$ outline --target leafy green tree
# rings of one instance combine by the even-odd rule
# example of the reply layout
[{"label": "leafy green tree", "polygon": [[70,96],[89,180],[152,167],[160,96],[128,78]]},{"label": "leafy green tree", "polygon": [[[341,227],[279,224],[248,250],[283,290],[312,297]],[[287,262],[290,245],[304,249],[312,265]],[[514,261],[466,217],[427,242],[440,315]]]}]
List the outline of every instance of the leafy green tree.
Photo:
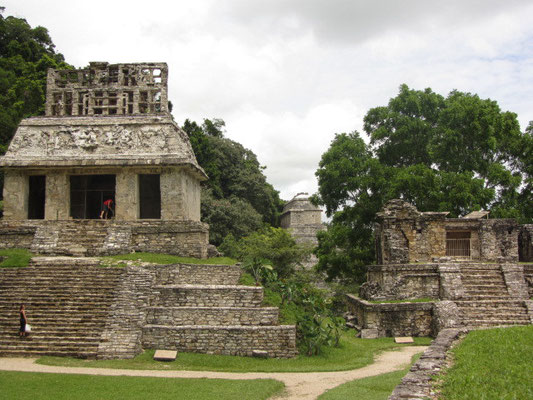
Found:
[{"label": "leafy green tree", "polygon": [[[204,184],[205,189],[202,204],[202,219],[211,225],[210,241],[214,244],[219,245],[226,234],[231,233],[238,238],[242,237],[259,228],[258,221],[275,226],[279,225],[279,216],[283,206],[278,193],[267,181],[257,157],[251,150],[244,148],[241,144],[224,137],[225,122],[219,119],[205,119],[202,125],[190,120],[184,122],[183,128],[188,134],[198,162],[209,176],[209,180]],[[245,227],[247,219],[250,226]]]},{"label": "leafy green tree", "polygon": [[376,214],[389,199],[400,198],[412,203],[421,211],[450,211],[451,215],[457,217],[478,209],[490,209],[493,217],[513,217],[525,222],[532,220],[531,207],[523,206],[531,203],[531,171],[532,127],[522,134],[515,113],[502,112],[495,101],[481,99],[476,95],[454,91],[445,98],[427,89],[423,91],[412,90],[402,84],[398,95],[386,106],[370,109],[364,119],[364,128],[371,141],[367,145],[357,132],[336,135],[328,151],[324,153],[316,173],[320,187],[314,201],[325,206],[327,215],[332,218],[329,231],[319,233],[319,245],[316,253],[319,258],[319,269],[327,272],[329,278],[346,277],[360,281],[364,278],[365,266],[373,261],[374,254],[372,232]]},{"label": "leafy green tree", "polygon": [[310,255],[310,249],[305,246],[298,245],[292,237],[285,229],[270,227],[263,230],[255,232],[250,235],[237,240],[232,235],[228,235],[220,247],[226,256],[232,257],[244,262],[253,262],[261,260],[272,265],[277,275],[280,279],[286,278],[293,274],[295,267],[303,262]]},{"label": "leafy green tree", "polygon": [[47,68],[69,68],[70,66],[64,62],[64,56],[55,52],[55,47],[46,28],[40,26],[33,28],[23,19],[10,16],[3,17],[4,8],[0,6],[0,143],[5,151],[7,145],[13,136],[17,126],[22,118],[44,113]]},{"label": "leafy green tree", "polygon": [[[47,68],[71,68],[64,61],[63,55],[55,52],[55,47],[46,28],[40,26],[33,28],[23,19],[11,16],[3,17],[5,7],[0,7],[0,154],[4,154],[21,120],[27,117],[42,114],[44,110]],[[2,195],[3,174],[0,174],[0,199]]]},{"label": "leafy green tree", "polygon": [[203,188],[202,193],[201,212],[203,221],[209,224],[210,228],[210,242],[220,244],[229,233],[239,238],[250,234],[262,228],[263,224],[261,216],[252,206],[249,202],[244,199],[234,196],[218,199],[212,195],[210,189]]}]

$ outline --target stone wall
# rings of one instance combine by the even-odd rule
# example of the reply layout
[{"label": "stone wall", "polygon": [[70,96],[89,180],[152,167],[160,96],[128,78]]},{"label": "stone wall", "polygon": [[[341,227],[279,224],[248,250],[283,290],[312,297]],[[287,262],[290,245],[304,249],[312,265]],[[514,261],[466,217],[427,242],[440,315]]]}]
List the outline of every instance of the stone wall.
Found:
[{"label": "stone wall", "polygon": [[17,222],[0,221],[0,248],[6,249],[11,248],[23,248],[30,249],[32,245],[37,228],[35,224],[16,221]]},{"label": "stone wall", "polygon": [[444,225],[446,213],[421,213],[412,205],[401,200],[392,200],[387,203],[382,212],[377,214],[378,222],[375,228],[377,261],[380,264],[399,264],[419,262],[430,262],[432,258],[444,256],[446,251],[446,231]]},{"label": "stone wall", "polygon": [[273,307],[168,307],[154,307],[150,308],[147,318],[147,323],[155,325],[198,325],[221,326],[248,325],[278,325],[278,309]]},{"label": "stone wall", "polygon": [[260,307],[263,297],[263,287],[236,286],[216,285],[189,285],[171,287],[167,285],[165,286],[154,286],[154,292],[158,295],[153,305],[166,307],[181,306],[209,307],[213,306],[224,307]]},{"label": "stone wall", "polygon": [[390,299],[438,298],[440,287],[438,269],[438,264],[396,264],[392,265],[373,265],[368,267],[367,278],[367,282],[378,285],[368,296],[363,296],[369,300]]},{"label": "stone wall", "polygon": [[388,303],[374,304],[360,299],[352,295],[347,295],[347,306],[348,310],[351,314],[356,316],[358,328],[361,330],[361,337],[368,338],[389,336],[430,336],[432,333],[433,302],[421,303]]},{"label": "stone wall", "polygon": [[533,224],[527,225],[522,225],[519,235],[519,261],[524,262],[533,262]]},{"label": "stone wall", "polygon": [[99,220],[69,220],[63,221],[28,220],[24,221],[0,221],[0,248],[27,248],[38,254],[61,255],[99,256],[125,253],[136,251],[164,253],[190,257],[207,258],[208,232],[207,226],[201,222],[191,221],[161,221],[155,220],[133,221]]},{"label": "stone wall", "polygon": [[523,264],[525,278],[528,288],[529,297],[533,299],[533,263],[528,263],[530,264]]},{"label": "stone wall", "polygon": [[425,399],[434,398],[433,387],[435,383],[435,376],[439,375],[448,365],[447,353],[451,348],[455,341],[459,339],[461,335],[467,333],[467,329],[445,329],[440,332],[436,338],[420,358],[410,369],[399,385],[395,388],[388,400],[404,400]]},{"label": "stone wall", "polygon": [[5,171],[4,175],[3,196],[4,207],[3,212],[3,220],[20,220],[27,219],[28,215],[28,194],[29,190],[28,175],[20,171]]},{"label": "stone wall", "polygon": [[143,330],[143,348],[157,348],[174,349],[179,351],[244,356],[252,356],[254,350],[267,351],[268,357],[285,358],[294,357],[297,353],[295,344],[296,340],[296,332],[294,326],[202,326],[198,327],[192,326],[158,326],[148,325]]},{"label": "stone wall", "polygon": [[481,224],[479,234],[479,238],[481,250],[480,258],[484,261],[494,262],[497,261],[518,262],[518,235],[520,230],[516,221],[511,219],[495,219],[493,220],[481,220]]},{"label": "stone wall", "polygon": [[208,233],[208,229],[206,224],[200,222],[190,221],[157,221],[152,220],[148,221],[137,222],[132,224],[132,250],[138,251],[162,253],[201,258],[207,258]]},{"label": "stone wall", "polygon": [[168,266],[164,268],[159,268],[156,270],[157,278],[157,282],[162,285],[175,284],[211,284],[215,282],[220,285],[237,285],[242,271],[239,265],[204,265],[200,268],[197,264],[181,264],[173,266]]},{"label": "stone wall", "polygon": [[141,341],[142,337],[142,329],[146,322],[148,308],[152,297],[151,288],[155,278],[155,269],[135,266],[127,266],[115,291],[115,300],[110,309],[104,329],[100,338],[100,343],[98,349],[98,358],[106,359],[121,358],[132,358],[142,351]]}]

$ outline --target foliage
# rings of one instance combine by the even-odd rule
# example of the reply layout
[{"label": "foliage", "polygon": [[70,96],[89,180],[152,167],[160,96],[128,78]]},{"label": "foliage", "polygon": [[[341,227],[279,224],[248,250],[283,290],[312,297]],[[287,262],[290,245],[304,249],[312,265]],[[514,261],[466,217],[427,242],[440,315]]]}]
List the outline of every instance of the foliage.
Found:
[{"label": "foliage", "polygon": [[[402,370],[355,380],[341,385],[329,390],[317,398],[320,400],[358,400],[362,399],[369,400],[387,400],[396,386],[400,383],[402,379],[409,371],[410,366]],[[421,354],[413,356],[411,364],[414,364]]]},{"label": "foliage", "polygon": [[319,261],[318,268],[328,273],[328,278],[350,278],[360,282],[364,279],[365,265],[373,263],[374,255],[372,232],[376,214],[389,199],[400,198],[413,204],[421,211],[449,211],[452,217],[462,216],[473,210],[490,209],[492,217],[512,217],[524,222],[533,222],[532,165],[531,157],[533,124],[521,134],[516,115],[510,112],[502,112],[495,101],[481,99],[476,95],[454,91],[445,98],[429,89],[422,91],[412,90],[402,84],[399,94],[386,106],[370,109],[364,119],[364,129],[371,141],[367,145],[358,132],[337,134],[330,147],[323,155],[316,173],[319,184],[319,190],[313,201],[324,206],[331,221],[328,231],[318,233],[319,245],[316,251]]},{"label": "foliage", "polygon": [[[24,19],[11,16],[3,17],[4,7],[0,7],[0,155],[4,154],[10,141],[14,134],[21,119],[34,115],[42,114],[44,110],[47,68],[71,68],[64,60],[63,55],[55,52],[55,47],[46,28],[39,26],[32,28]],[[0,177],[0,200],[2,196],[3,173]]]},{"label": "foliage", "polygon": [[103,262],[107,262],[111,263],[116,261],[127,260],[137,261],[158,264],[174,264],[178,263],[195,264],[200,264],[204,265],[208,264],[227,265],[235,265],[236,260],[226,257],[216,257],[204,259],[199,259],[191,257],[184,257],[167,254],[154,253],[136,252],[137,253],[132,253],[102,257]]},{"label": "foliage", "polygon": [[471,399],[533,399],[533,384],[531,378],[533,374],[533,364],[530,359],[533,352],[533,326],[523,326],[511,328],[471,331],[459,345],[453,350],[454,364],[443,376],[442,393],[447,400]]},{"label": "foliage", "polygon": [[227,256],[234,258],[246,263],[263,261],[271,264],[278,277],[283,279],[289,276],[294,272],[295,266],[301,263],[307,258],[310,253],[310,249],[302,245],[298,245],[289,233],[285,229],[269,227],[238,240],[232,235],[228,235],[220,247],[221,251]]},{"label": "foliage", "polygon": [[[43,357],[37,360],[38,364],[74,367],[107,368],[147,370],[186,370],[232,372],[307,372],[330,371],[341,371],[361,368],[372,363],[376,355],[382,352],[400,348],[411,344],[401,345],[394,343],[394,338],[364,339],[356,338],[353,331],[342,331],[339,347],[325,347],[320,355],[312,357],[300,355],[290,359],[261,359],[249,357],[244,357],[190,353],[181,352],[175,361],[162,363],[153,360],[154,350],[148,350],[132,359],[110,360],[83,360],[75,358],[57,357]],[[431,342],[431,338],[414,338],[414,346],[427,345]]]},{"label": "foliage", "polygon": [[33,28],[23,19],[10,16],[4,17],[0,8],[0,144],[5,147],[12,137],[18,124],[22,118],[43,113],[44,105],[47,72],[48,68],[69,68],[61,54],[55,52],[55,47],[46,28],[39,26]]},{"label": "foliage", "polygon": [[195,121],[185,120],[183,128],[189,137],[198,162],[210,178],[204,185],[202,204],[202,220],[210,224],[210,242],[218,246],[227,234],[232,233],[237,239],[259,229],[262,223],[278,226],[279,222],[279,217],[283,204],[279,197],[279,193],[267,182],[263,171],[265,167],[261,166],[256,156],[251,150],[244,148],[241,144],[224,137],[225,121],[218,119],[204,119],[203,125],[198,125]]},{"label": "foliage", "polygon": [[211,190],[204,187],[202,190],[201,213],[203,222],[209,224],[210,230],[210,242],[216,244],[220,244],[228,234],[237,237],[241,237],[246,236],[262,228],[263,224],[262,217],[247,200],[233,195],[228,198],[222,198],[218,199],[213,196]]},{"label": "foliage", "polygon": [[74,399],[129,399],[133,400],[151,398],[175,400],[182,399],[212,399],[215,392],[217,399],[266,399],[282,391],[284,384],[272,379],[238,380],[169,378],[151,377],[104,376],[65,374],[50,374],[23,372],[0,371],[0,384],[2,388],[2,398],[8,399],[51,399],[55,400]]},{"label": "foliage", "polygon": [[16,248],[12,249],[0,249],[0,258],[6,258],[0,262],[0,267],[23,267],[27,266],[31,259],[33,255],[32,253],[25,249],[19,249]]},{"label": "foliage", "polygon": [[273,270],[272,266],[267,264],[266,260],[258,259],[248,259],[243,265],[244,269],[251,274],[254,279],[256,285],[259,285],[263,277],[269,273]]}]

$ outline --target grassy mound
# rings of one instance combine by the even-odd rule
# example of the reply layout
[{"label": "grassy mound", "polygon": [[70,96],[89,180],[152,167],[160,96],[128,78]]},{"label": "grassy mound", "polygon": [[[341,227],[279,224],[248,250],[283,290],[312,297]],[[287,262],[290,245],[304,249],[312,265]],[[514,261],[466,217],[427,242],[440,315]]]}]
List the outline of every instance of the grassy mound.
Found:
[{"label": "grassy mound", "polygon": [[442,391],[443,397],[448,400],[493,399],[503,400],[508,399],[533,399],[533,325],[500,329],[480,330],[470,332],[460,344],[453,350],[454,364],[443,376]]}]

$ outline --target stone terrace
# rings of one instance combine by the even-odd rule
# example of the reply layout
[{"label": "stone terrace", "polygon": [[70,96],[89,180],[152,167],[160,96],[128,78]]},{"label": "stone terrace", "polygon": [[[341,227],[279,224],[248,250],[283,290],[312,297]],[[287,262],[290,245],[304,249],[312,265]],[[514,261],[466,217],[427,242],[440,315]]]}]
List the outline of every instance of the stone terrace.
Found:
[{"label": "stone terrace", "polygon": [[[263,288],[239,286],[240,266],[182,264],[162,266],[101,267],[97,259],[61,257],[38,257],[30,267],[0,269],[0,355],[20,356],[61,355],[88,358],[130,358],[141,352],[143,348],[161,348],[204,353],[251,356],[255,350],[263,351],[270,357],[291,357],[297,354],[295,326],[278,326],[278,308],[261,307]],[[18,308],[21,303],[26,304],[28,319],[34,330],[28,339],[18,339]]]}]

